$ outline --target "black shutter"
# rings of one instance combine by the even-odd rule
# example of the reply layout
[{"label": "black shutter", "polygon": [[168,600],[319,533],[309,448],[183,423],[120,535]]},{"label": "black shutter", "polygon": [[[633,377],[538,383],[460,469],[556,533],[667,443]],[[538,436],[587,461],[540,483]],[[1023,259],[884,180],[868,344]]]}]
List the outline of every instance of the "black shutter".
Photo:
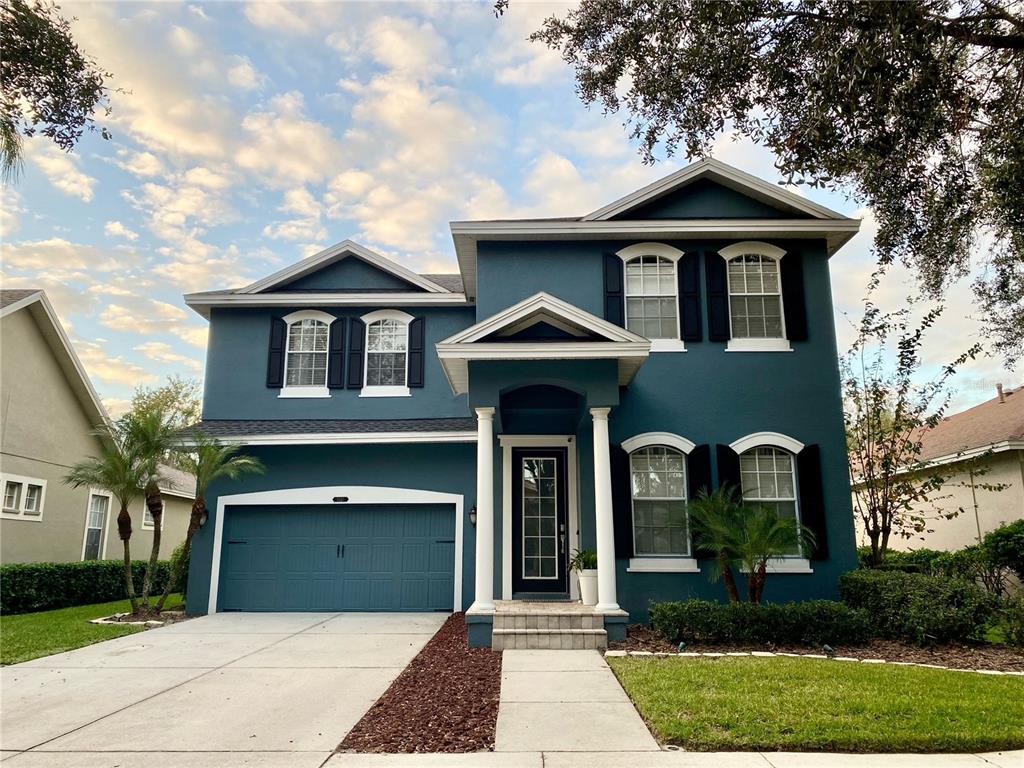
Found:
[{"label": "black shutter", "polygon": [[803,259],[801,253],[789,253],[780,260],[780,276],[786,336],[791,341],[806,341],[808,337],[807,317],[805,299],[803,268]]},{"label": "black shutter", "polygon": [[408,330],[409,345],[408,350],[408,374],[407,385],[411,388],[420,388],[424,386],[424,357],[425,341],[424,318],[416,318],[410,322]]},{"label": "black shutter", "polygon": [[604,316],[606,320],[621,327],[625,327],[624,293],[623,262],[617,255],[607,253],[604,257],[604,283],[605,297]]},{"label": "black shutter", "polygon": [[351,389],[360,389],[363,385],[363,372],[365,337],[365,325],[362,320],[353,317],[350,321],[346,386]]},{"label": "black shutter", "polygon": [[284,384],[284,376],[285,354],[287,335],[287,325],[284,320],[278,317],[272,317],[269,338],[268,358],[266,384],[268,388],[282,388]]},{"label": "black shutter", "polygon": [[811,530],[815,537],[815,546],[810,559],[820,560],[828,558],[828,548],[820,450],[818,444],[806,445],[797,456],[797,470],[799,485],[799,498],[801,522]]},{"label": "black shutter", "polygon": [[693,448],[687,457],[688,489],[688,499],[692,501],[697,499],[702,491],[712,492],[710,447],[707,443]]},{"label": "black shutter", "polygon": [[610,445],[610,463],[612,487],[613,521],[616,559],[631,558],[634,554],[633,543],[632,498],[629,454],[619,445]]},{"label": "black shutter", "polygon": [[729,445],[718,444],[716,448],[716,454],[718,474],[718,487],[728,486],[738,494],[742,493],[739,458],[738,454]]},{"label": "black shutter", "polygon": [[699,258],[697,253],[685,253],[678,262],[678,284],[681,338],[685,341],[702,341]]},{"label": "black shutter", "polygon": [[705,253],[705,268],[707,291],[708,317],[708,338],[712,341],[728,341],[730,337],[729,314],[726,261],[717,253],[710,251]]},{"label": "black shutter", "polygon": [[347,325],[347,320],[343,318],[337,318],[330,324],[329,331],[328,363],[327,384],[328,388],[344,388],[344,371],[345,341]]}]

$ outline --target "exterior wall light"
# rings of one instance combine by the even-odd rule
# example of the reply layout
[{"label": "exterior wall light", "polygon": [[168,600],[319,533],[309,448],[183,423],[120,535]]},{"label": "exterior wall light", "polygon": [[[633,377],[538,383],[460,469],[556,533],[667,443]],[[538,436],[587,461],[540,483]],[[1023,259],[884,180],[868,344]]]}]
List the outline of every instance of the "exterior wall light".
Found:
[{"label": "exterior wall light", "polygon": [[477,520],[477,508],[474,504],[469,513],[469,518],[471,525],[476,526]]}]

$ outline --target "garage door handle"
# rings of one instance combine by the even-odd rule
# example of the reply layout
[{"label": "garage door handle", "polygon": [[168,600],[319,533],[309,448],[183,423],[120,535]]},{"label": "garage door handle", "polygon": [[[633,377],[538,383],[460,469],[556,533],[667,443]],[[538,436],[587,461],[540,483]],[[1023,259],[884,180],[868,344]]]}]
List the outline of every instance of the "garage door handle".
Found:
[{"label": "garage door handle", "polygon": [[228,544],[247,544],[247,541],[243,540],[230,540],[229,539]]},{"label": "garage door handle", "polygon": [[434,541],[436,542],[434,543],[449,544],[453,544],[455,543],[455,539],[448,540],[446,539],[439,539]]},{"label": "garage door handle", "polygon": [[344,545],[337,545],[336,556],[337,557],[343,557],[344,555]]}]

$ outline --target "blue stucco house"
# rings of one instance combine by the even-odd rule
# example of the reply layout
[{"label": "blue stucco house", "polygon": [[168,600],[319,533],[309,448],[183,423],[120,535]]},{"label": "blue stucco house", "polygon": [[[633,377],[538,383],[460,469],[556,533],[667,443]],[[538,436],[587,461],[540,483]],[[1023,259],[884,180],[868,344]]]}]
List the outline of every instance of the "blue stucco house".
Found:
[{"label": "blue stucco house", "polygon": [[765,595],[770,600],[835,597],[838,576],[856,564],[828,260],[858,231],[858,222],[718,161],[705,159],[583,217],[451,222],[460,274],[417,274],[354,242],[345,241],[243,288],[189,294],[185,302],[210,321],[202,431],[241,444],[267,466],[265,475],[215,483],[208,496],[209,519],[194,541],[188,593],[189,612],[466,610],[472,642],[482,645],[522,627],[498,617],[518,600],[575,600],[579,583],[566,564],[575,548],[594,548],[598,556],[598,602],[575,627],[596,635],[621,636],[626,620],[645,620],[650,600],[722,596],[722,586],[708,582],[709,563],[692,545],[685,503],[701,489],[728,483],[815,531],[817,548],[775,561]]}]

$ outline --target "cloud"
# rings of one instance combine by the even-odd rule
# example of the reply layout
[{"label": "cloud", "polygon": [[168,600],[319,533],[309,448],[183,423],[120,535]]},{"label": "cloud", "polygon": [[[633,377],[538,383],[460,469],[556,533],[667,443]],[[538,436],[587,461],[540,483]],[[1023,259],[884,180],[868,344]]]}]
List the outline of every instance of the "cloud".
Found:
[{"label": "cloud", "polygon": [[227,70],[227,78],[229,83],[237,88],[244,90],[253,90],[261,87],[266,78],[255,69],[248,57],[240,56],[234,56],[236,63]]},{"label": "cloud", "polygon": [[41,240],[4,243],[1,250],[5,268],[43,272],[52,275],[69,275],[79,272],[110,272],[123,269],[127,266],[139,262],[135,251],[118,249],[107,250],[54,237]]},{"label": "cloud", "polygon": [[208,338],[208,326],[204,323],[202,326],[188,325],[178,326],[171,329],[171,333],[191,345],[202,349],[206,349]]},{"label": "cloud", "polygon": [[134,347],[134,350],[143,354],[149,359],[163,363],[181,365],[193,371],[202,371],[202,363],[196,359],[179,353],[170,345],[164,342],[154,341],[149,341]]},{"label": "cloud", "polygon": [[311,17],[303,15],[300,11],[300,6],[290,6],[284,3],[270,2],[248,2],[245,7],[245,15],[248,21],[259,28],[282,32],[297,34],[308,34],[313,32],[316,28],[314,21]]},{"label": "cloud", "polygon": [[133,241],[138,239],[138,234],[126,227],[119,221],[107,221],[104,226],[104,231],[108,236],[121,237]]},{"label": "cloud", "polygon": [[98,183],[96,179],[83,172],[80,168],[81,159],[78,155],[67,153],[63,151],[46,138],[25,142],[25,154],[43,173],[54,187],[66,194],[78,198],[84,202],[90,202],[93,198],[93,187]]},{"label": "cloud", "polygon": [[79,357],[90,377],[111,384],[134,388],[140,385],[154,383],[160,378],[154,373],[117,355],[110,354],[101,343],[74,337],[73,344]]},{"label": "cloud", "polygon": [[13,188],[4,184],[0,189],[0,240],[5,240],[20,228],[20,215],[24,212],[21,197]]},{"label": "cloud", "polygon": [[563,4],[535,3],[512,3],[500,20],[496,40],[487,50],[491,60],[485,63],[493,72],[495,81],[501,85],[524,86],[549,85],[554,81],[561,79],[568,80],[571,76],[571,71],[558,52],[539,42],[531,43],[528,39],[530,34],[540,28],[543,20],[549,16],[563,12],[570,6]]},{"label": "cloud", "polygon": [[275,222],[264,227],[263,235],[272,239],[297,240],[313,240],[322,241],[327,235],[326,229],[321,226],[315,219],[301,219]]},{"label": "cloud", "polygon": [[156,176],[165,173],[165,167],[162,161],[155,155],[149,152],[133,152],[121,148],[118,152],[118,157],[127,158],[117,162],[118,166],[134,175],[144,177]]},{"label": "cloud", "polygon": [[170,327],[187,319],[187,313],[182,309],[158,300],[137,298],[124,304],[109,304],[102,312],[99,319],[101,324],[114,330],[143,335],[149,335],[167,332]]},{"label": "cloud", "polygon": [[214,190],[223,190],[229,188],[232,183],[228,177],[204,167],[195,167],[184,173],[184,181],[188,184]]}]

